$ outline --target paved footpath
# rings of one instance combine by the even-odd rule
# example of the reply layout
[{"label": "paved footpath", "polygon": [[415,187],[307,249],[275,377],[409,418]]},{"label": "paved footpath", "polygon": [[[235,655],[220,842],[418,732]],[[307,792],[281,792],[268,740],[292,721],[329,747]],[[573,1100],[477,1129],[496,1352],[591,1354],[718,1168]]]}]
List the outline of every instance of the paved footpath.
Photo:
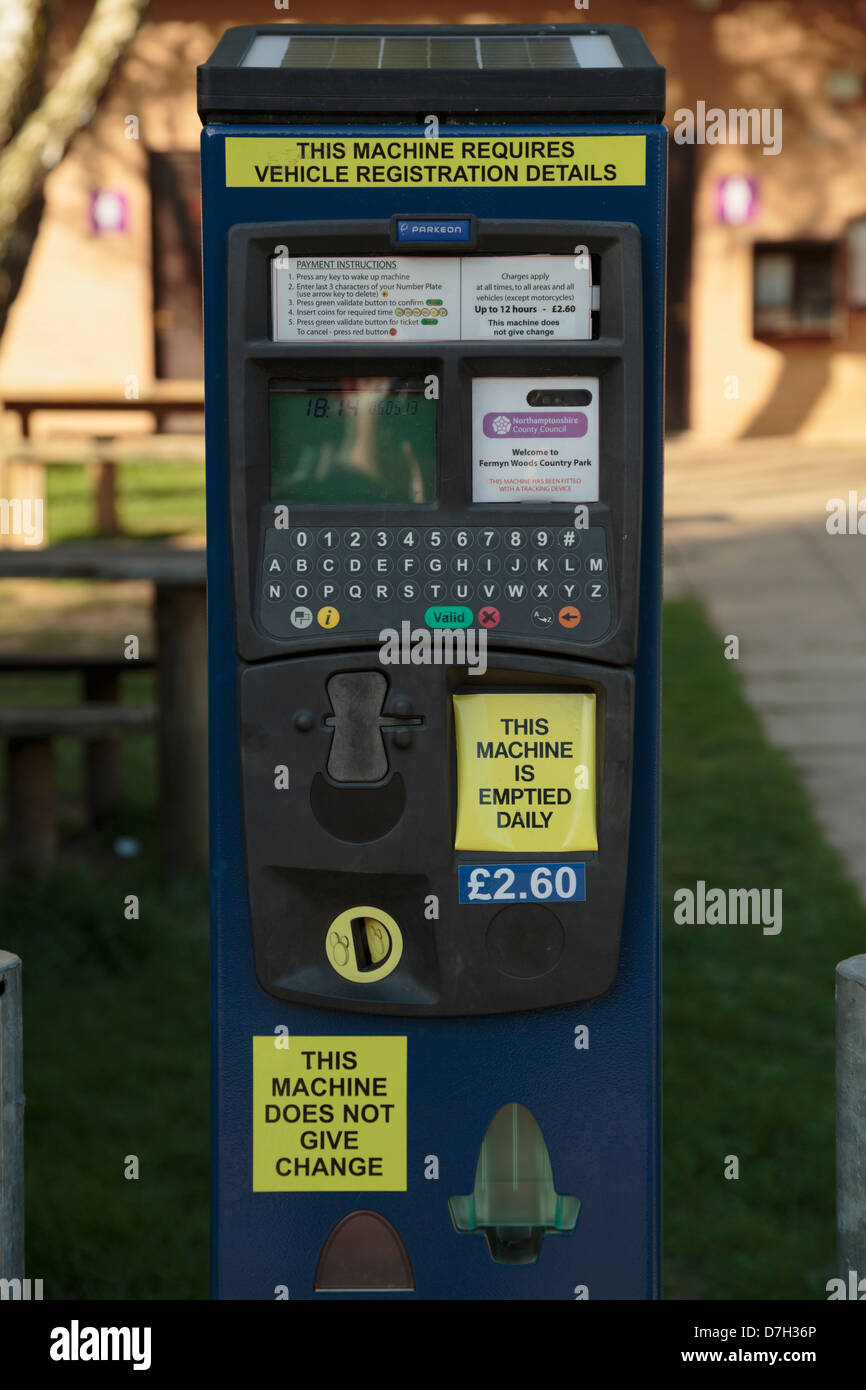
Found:
[{"label": "paved footpath", "polygon": [[801,772],[828,840],[836,847],[866,902],[866,535],[830,535],[826,529],[828,500],[856,492],[864,501],[863,525],[866,532],[866,444],[819,446],[783,439],[750,440],[722,446],[703,446],[685,437],[668,442],[666,450],[665,590],[668,597],[693,591],[704,603],[717,632],[740,637],[739,667],[749,698],[761,716],[771,742],[784,751]]}]

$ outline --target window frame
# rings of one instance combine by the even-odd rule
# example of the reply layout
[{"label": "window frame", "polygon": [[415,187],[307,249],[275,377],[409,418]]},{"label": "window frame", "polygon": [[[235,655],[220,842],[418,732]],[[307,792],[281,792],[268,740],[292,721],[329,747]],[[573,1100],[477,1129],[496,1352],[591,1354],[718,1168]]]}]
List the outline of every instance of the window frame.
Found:
[{"label": "window frame", "polygon": [[[782,342],[826,340],[843,336],[845,331],[847,303],[845,282],[843,278],[844,242],[839,238],[793,238],[776,241],[755,241],[752,246],[752,332],[755,340],[776,343]],[[793,311],[796,312],[798,300],[798,255],[805,261],[810,252],[813,256],[822,250],[828,254],[833,301],[831,314],[824,320],[813,322],[791,317],[787,323],[775,327],[760,323],[761,310],[757,301],[757,283],[760,254],[787,254],[794,257]]]}]

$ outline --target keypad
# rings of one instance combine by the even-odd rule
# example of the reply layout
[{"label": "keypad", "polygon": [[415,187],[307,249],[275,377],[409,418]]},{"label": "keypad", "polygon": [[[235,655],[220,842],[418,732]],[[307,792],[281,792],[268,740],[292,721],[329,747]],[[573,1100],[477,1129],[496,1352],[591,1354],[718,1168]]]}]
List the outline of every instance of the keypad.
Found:
[{"label": "keypad", "polygon": [[476,626],[497,629],[499,636],[548,634],[562,640],[593,641],[605,635],[611,625],[611,584],[605,528],[506,526],[472,526],[302,527],[267,533],[262,569],[260,617],[265,630],[284,641],[314,631],[367,635],[406,620],[431,627]]}]

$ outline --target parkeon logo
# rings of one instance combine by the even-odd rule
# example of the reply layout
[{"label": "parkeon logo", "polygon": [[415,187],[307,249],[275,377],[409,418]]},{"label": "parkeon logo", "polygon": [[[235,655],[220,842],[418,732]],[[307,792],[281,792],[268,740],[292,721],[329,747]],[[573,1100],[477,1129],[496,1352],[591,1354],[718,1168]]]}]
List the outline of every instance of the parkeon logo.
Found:
[{"label": "parkeon logo", "polygon": [[150,1370],[152,1331],[151,1327],[99,1327],[87,1325],[82,1327],[77,1319],[73,1319],[69,1326],[57,1326],[51,1330],[50,1358],[56,1361],[120,1361],[131,1362],[134,1370]]}]

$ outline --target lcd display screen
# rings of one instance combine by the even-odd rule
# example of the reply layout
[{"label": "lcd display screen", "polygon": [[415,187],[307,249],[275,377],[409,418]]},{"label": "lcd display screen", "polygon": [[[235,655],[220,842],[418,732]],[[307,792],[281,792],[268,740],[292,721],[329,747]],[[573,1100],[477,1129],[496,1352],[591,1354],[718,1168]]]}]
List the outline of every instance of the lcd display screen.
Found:
[{"label": "lcd display screen", "polygon": [[274,382],[270,392],[270,461],[272,498],[283,502],[355,505],[391,503],[418,505],[436,500],[436,401],[425,397],[423,382],[391,379],[358,378],[334,382]]}]

